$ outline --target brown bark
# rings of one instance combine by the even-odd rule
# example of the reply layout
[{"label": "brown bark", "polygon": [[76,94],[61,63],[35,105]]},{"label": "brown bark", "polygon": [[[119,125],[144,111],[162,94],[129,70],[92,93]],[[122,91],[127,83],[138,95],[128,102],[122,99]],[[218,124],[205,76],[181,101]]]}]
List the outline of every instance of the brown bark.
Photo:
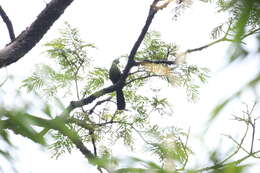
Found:
[{"label": "brown bark", "polygon": [[53,0],[48,4],[47,4],[45,9],[39,14],[36,20],[17,37],[12,42],[2,49],[0,51],[0,68],[5,67],[17,61],[21,58],[27,53],[39,42],[49,29],[56,20],[62,15],[64,11],[73,1],[74,0]]}]

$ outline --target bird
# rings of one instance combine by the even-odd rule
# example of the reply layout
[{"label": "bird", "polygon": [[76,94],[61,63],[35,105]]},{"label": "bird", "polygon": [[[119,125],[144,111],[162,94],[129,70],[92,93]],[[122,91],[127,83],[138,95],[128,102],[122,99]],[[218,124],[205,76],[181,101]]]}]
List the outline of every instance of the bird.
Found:
[{"label": "bird", "polygon": [[[119,63],[119,59],[115,59],[112,63],[111,67],[109,71],[109,78],[112,82],[113,84],[117,83],[120,79],[122,75],[122,74],[118,66]],[[118,88],[120,89],[116,89],[117,108],[119,110],[124,110],[125,108],[125,103],[126,105],[124,95],[122,88]]]}]

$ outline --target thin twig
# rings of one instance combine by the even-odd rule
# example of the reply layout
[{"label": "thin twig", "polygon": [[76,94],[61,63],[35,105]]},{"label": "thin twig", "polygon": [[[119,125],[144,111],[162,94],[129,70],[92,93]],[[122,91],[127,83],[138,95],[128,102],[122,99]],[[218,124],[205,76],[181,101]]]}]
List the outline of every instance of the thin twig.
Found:
[{"label": "thin twig", "polygon": [[[80,100],[79,93],[78,82],[77,77],[78,73],[84,62],[84,61],[81,62],[79,66],[78,66],[70,61],[67,56],[64,50],[62,50],[61,54],[62,56],[72,68],[74,74],[75,88],[76,88],[77,100]],[[84,110],[83,111],[84,113]]]},{"label": "thin twig", "polygon": [[[81,61],[78,67],[77,66],[75,73],[74,71],[75,84],[77,96],[77,99],[80,100],[79,92],[78,81],[78,75],[79,71],[82,66],[84,62],[85,61]],[[83,112],[85,112],[83,108],[84,107],[81,107]]]},{"label": "thin twig", "polygon": [[[186,53],[191,53],[196,51],[200,51],[211,46],[223,41],[229,41],[231,42],[236,40],[230,39],[227,38],[228,34],[228,32],[229,31],[231,26],[229,24],[228,30],[226,33],[223,37],[217,40],[203,46],[197,48],[191,49],[186,50]],[[260,31],[260,28],[258,28],[244,35],[241,39],[242,40],[247,37],[259,31]],[[242,41],[241,43],[243,43]]]},{"label": "thin twig", "polygon": [[139,77],[131,80],[125,83],[127,84],[124,85],[128,85],[133,82],[137,80],[141,80],[152,77],[160,77],[163,75],[146,75],[148,76]]},{"label": "thin twig", "polygon": [[133,72],[129,73],[129,76],[132,75],[139,73],[143,73],[147,72],[143,69],[140,69],[139,67],[139,69]]},{"label": "thin twig", "polygon": [[94,154],[97,158],[97,150],[95,140],[94,131],[90,131],[90,133],[89,133],[91,137],[91,140],[94,152]]},{"label": "thin twig", "polygon": [[4,80],[0,83],[0,87],[2,87],[8,79],[8,73],[7,68],[5,68],[6,74],[6,76]]},{"label": "thin twig", "polygon": [[142,65],[147,63],[158,64],[175,65],[176,64],[175,61],[163,60],[144,60],[142,61],[134,63],[138,66],[138,65]]},{"label": "thin twig", "polygon": [[147,141],[140,131],[135,128],[132,124],[129,124],[131,128],[135,131],[146,144],[151,144],[151,143]]},{"label": "thin twig", "polygon": [[256,121],[255,119],[252,125],[252,135],[251,142],[250,153],[253,153],[254,143],[255,133],[255,129]]},{"label": "thin twig", "polygon": [[255,29],[248,33],[244,35],[241,39],[241,40],[259,31],[260,31],[260,28],[256,28],[258,29]]},{"label": "thin twig", "polygon": [[191,53],[196,51],[200,51],[211,46],[223,41],[229,41],[224,37],[222,38],[217,40],[203,46],[197,48],[185,50],[187,51],[184,53]]},{"label": "thin twig", "polygon": [[186,138],[185,145],[179,136],[178,139],[179,140],[184,151],[184,153],[186,156],[185,160],[182,166],[183,167],[175,170],[178,171],[183,171],[185,168],[188,162],[189,158],[189,156],[186,149],[187,147],[189,136],[190,132],[190,128],[189,126],[188,134]]},{"label": "thin twig", "polygon": [[247,107],[247,111],[246,113],[248,117],[248,123],[251,125],[252,129],[251,145],[250,149],[250,153],[254,153],[253,152],[254,143],[255,133],[256,119],[252,120],[252,119],[251,117],[257,103],[255,102],[251,109],[252,110],[248,110],[248,109]]},{"label": "thin twig", "polygon": [[[247,105],[247,109],[245,113],[246,115],[247,113],[247,119],[238,117],[235,116],[235,120],[241,121],[246,123],[246,129],[244,135],[240,141],[241,142],[238,142],[229,135],[225,135],[234,142],[238,147],[232,154],[221,162],[219,163],[222,164],[226,162],[226,161],[230,159],[239,152],[240,148],[241,149],[248,154],[252,153],[253,151],[253,145],[255,133],[254,126],[255,128],[255,123],[253,123],[252,124],[251,119],[250,115],[251,116],[253,111],[255,107],[255,103],[251,109],[250,111]],[[242,146],[245,139],[247,135],[249,129],[249,125],[251,125],[253,129],[253,132],[251,141],[250,152],[249,152],[243,147]]]},{"label": "thin twig", "polygon": [[233,165],[237,165],[241,163],[245,160],[252,156],[253,155],[260,153],[260,149],[259,151],[254,152],[251,154],[249,154],[243,157],[242,158],[235,161],[230,162],[225,164],[218,164],[211,166],[203,168],[196,170],[191,170],[194,172],[202,172],[211,170],[215,170],[221,168],[222,168]]},{"label": "thin twig", "polygon": [[133,125],[133,123],[129,123],[121,121],[114,121],[112,120],[110,121],[98,124],[96,124],[94,125],[102,126],[110,124],[122,124],[130,126],[140,137],[146,144],[150,144],[152,143],[148,142],[140,132],[140,131],[136,129]]},{"label": "thin twig", "polygon": [[[239,142],[235,140],[232,136],[228,135],[225,136],[227,137],[233,141],[238,147],[237,148],[232,154],[222,161],[219,163],[223,163],[222,164],[226,162],[226,161],[230,159],[239,152],[240,148],[241,149],[248,154],[250,154],[242,145],[244,141],[244,138],[243,139]],[[245,137],[247,135],[243,136]]]},{"label": "thin twig", "polygon": [[0,4],[0,15],[2,18],[7,27],[9,34],[10,40],[13,41],[15,40],[15,36],[12,23],[10,19],[9,18],[6,13],[1,6]]},{"label": "thin twig", "polygon": [[184,163],[182,168],[185,169],[186,166],[188,162],[189,158],[189,156],[186,149],[188,144],[189,137],[190,133],[190,126],[188,132],[186,139],[184,147],[184,151],[186,156],[186,159]]},{"label": "thin twig", "polygon": [[93,113],[97,106],[98,106],[104,103],[105,102],[109,101],[113,98],[111,97],[109,97],[105,99],[97,102],[94,106],[94,107],[90,109],[88,113],[91,115]]},{"label": "thin twig", "polygon": [[196,51],[200,51],[211,46],[223,41],[234,41],[232,40],[227,38],[228,34],[232,24],[232,23],[231,21],[226,32],[225,31],[225,35],[221,38],[205,45],[197,48],[191,49],[189,49],[185,52],[187,53],[191,53]]}]

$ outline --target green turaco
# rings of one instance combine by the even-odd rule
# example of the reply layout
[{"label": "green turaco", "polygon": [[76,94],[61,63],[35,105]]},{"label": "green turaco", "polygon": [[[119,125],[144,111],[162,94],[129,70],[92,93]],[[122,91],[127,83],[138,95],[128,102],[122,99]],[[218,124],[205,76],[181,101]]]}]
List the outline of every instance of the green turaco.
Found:
[{"label": "green turaco", "polygon": [[[109,71],[109,77],[113,84],[117,83],[120,78],[121,78],[122,74],[118,66],[119,62],[118,58],[117,60],[116,58],[113,62]],[[122,89],[122,88],[116,90],[117,105],[117,109],[120,110],[124,110],[125,108],[125,100],[124,95]]]}]

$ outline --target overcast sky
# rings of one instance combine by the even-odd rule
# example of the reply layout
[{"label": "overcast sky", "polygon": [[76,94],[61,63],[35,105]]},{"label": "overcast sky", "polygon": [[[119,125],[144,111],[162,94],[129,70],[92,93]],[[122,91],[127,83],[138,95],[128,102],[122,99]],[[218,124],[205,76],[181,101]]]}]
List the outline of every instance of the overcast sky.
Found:
[{"label": "overcast sky", "polygon": [[[132,0],[124,1],[120,0],[104,1],[90,1],[78,0],[72,3],[72,4],[33,50],[15,64],[11,65],[7,69],[0,69],[0,80],[6,75],[6,73],[14,75],[18,80],[14,84],[18,84],[34,70],[34,65],[42,62],[46,63],[46,59],[43,53],[42,44],[56,37],[59,29],[63,26],[64,21],[68,21],[72,26],[78,28],[83,39],[87,42],[95,43],[98,49],[95,53],[95,59],[98,65],[109,68],[113,59],[123,54],[129,53],[141,30],[147,16],[151,0]],[[172,95],[168,96],[175,112],[174,123],[185,129],[191,128],[194,136],[199,136],[208,117],[210,112],[219,101],[229,95],[243,86],[256,71],[259,66],[258,62],[254,60],[248,60],[241,64],[236,64],[228,69],[223,69],[225,64],[226,52],[229,44],[225,43],[221,43],[208,49],[191,54],[187,58],[188,63],[194,64],[210,68],[212,77],[206,85],[202,86],[200,100],[195,104],[188,103],[185,96],[184,92],[176,89],[168,90]],[[212,29],[223,22],[225,18],[225,14],[216,14],[217,9],[211,5],[204,4],[200,2],[195,2],[191,9],[186,10],[182,16],[176,21],[172,20],[173,14],[170,7],[164,11],[160,11],[156,16],[150,29],[160,31],[163,39],[173,42],[180,46],[181,50],[198,47],[210,42],[210,33]],[[82,155],[76,151],[71,154],[63,156],[57,161],[50,158],[50,154],[46,151],[41,149],[36,145],[20,137],[16,137],[16,141],[23,145],[18,145],[20,149],[17,155],[19,173],[33,173],[58,172],[68,173],[73,172],[76,168],[78,173],[82,173],[90,170]],[[24,1],[10,0],[1,2],[1,5],[6,11],[13,23],[16,36],[35,19],[39,13],[45,6],[45,1],[41,0],[28,0]],[[232,113],[236,113],[242,110],[241,106],[243,102],[252,102],[254,100],[254,96],[251,92],[247,92],[238,100],[230,105],[218,118],[222,124],[215,123],[210,133],[216,135],[214,142],[220,141],[221,133],[229,134],[229,132],[234,133],[241,129],[230,129],[230,124],[234,124],[230,119]],[[6,94],[4,97],[8,105],[14,103],[13,97],[14,91],[17,87],[9,80],[4,87]],[[3,47],[9,40],[5,26],[2,21],[0,24],[0,45]],[[254,41],[252,38],[248,47],[254,51]],[[247,73],[239,73],[239,77],[235,77],[238,73],[238,69]],[[35,161],[32,165],[31,161]],[[198,144],[195,149],[200,145]]]}]

